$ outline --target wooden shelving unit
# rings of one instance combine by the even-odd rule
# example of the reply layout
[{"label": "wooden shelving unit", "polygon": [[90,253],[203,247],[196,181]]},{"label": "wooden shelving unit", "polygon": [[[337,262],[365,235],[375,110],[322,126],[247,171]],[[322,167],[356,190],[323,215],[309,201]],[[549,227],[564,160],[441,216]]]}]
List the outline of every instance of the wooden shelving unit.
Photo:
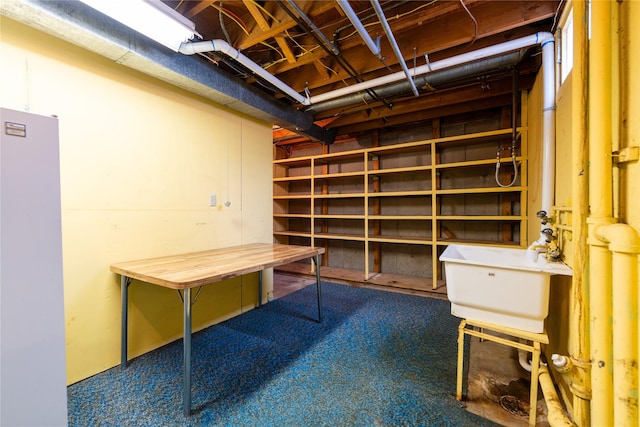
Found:
[{"label": "wooden shelving unit", "polygon": [[[274,238],[276,242],[321,246],[326,247],[323,276],[419,291],[434,291],[443,286],[438,258],[445,246],[454,243],[500,246],[523,247],[526,242],[527,218],[527,128],[522,126],[517,129],[519,151],[517,158],[519,176],[514,186],[503,188],[495,182],[496,147],[506,141],[511,142],[512,129],[506,129],[318,155],[274,160],[273,196]],[[406,257],[421,272],[412,272],[403,267],[387,268],[383,258],[397,252],[407,253]],[[349,265],[341,265],[343,250],[350,251]],[[503,159],[503,169],[510,168],[510,159]],[[289,267],[299,272],[301,266]]]}]

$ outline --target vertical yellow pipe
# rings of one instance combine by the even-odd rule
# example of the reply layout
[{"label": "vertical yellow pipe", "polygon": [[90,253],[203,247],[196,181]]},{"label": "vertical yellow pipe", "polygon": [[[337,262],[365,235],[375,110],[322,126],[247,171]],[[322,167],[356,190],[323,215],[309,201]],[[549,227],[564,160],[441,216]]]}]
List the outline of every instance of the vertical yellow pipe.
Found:
[{"label": "vertical yellow pipe", "polygon": [[638,337],[637,333],[638,309],[638,255],[640,251],[640,239],[636,231],[630,226],[626,224],[601,225],[594,230],[597,237],[607,244],[613,255],[613,340],[613,413],[615,425],[626,426],[638,425]]},{"label": "vertical yellow pipe", "polygon": [[[622,93],[622,112],[621,117],[622,127],[621,131],[623,142],[626,146],[637,145],[640,132],[640,122],[630,118],[640,116],[640,101],[637,96],[640,90],[640,77],[637,72],[640,67],[640,47],[637,42],[640,38],[640,2],[626,2],[621,5],[621,15],[620,19],[624,35],[623,49],[621,55],[624,64],[622,74],[625,89]],[[626,183],[637,182],[637,178],[640,174],[640,165],[636,165],[632,174],[627,171]],[[637,323],[636,337],[640,344],[640,323]],[[635,206],[636,212],[634,223],[637,229],[637,209],[640,205],[636,200]],[[637,383],[637,390],[640,391],[640,383]],[[640,300],[636,301],[640,308]],[[640,360],[640,353],[636,357]],[[637,424],[640,425],[640,419]]]},{"label": "vertical yellow pipe", "polygon": [[[638,425],[640,421],[638,417],[638,296],[638,253],[640,253],[640,240],[636,231],[627,224],[616,224],[604,228],[604,234],[597,236],[609,241],[609,250],[613,252],[612,265],[612,281],[613,337],[613,402],[614,420],[617,425]],[[626,89],[626,80],[623,72],[622,53],[626,46],[623,36],[625,29],[622,25],[620,3],[616,3],[612,8],[612,45],[611,55],[613,104],[612,109],[612,152],[621,149],[623,114],[622,114],[629,99]],[[619,178],[619,168],[613,168],[613,217],[620,217]]]},{"label": "vertical yellow pipe", "polygon": [[573,1],[574,41],[573,45],[574,61],[572,73],[572,157],[573,161],[572,172],[572,208],[573,262],[572,291],[570,297],[570,310],[571,314],[569,328],[577,333],[569,335],[568,349],[573,359],[582,362],[576,364],[577,368],[573,374],[571,380],[573,396],[572,418],[578,426],[590,426],[590,401],[588,397],[591,387],[591,371],[585,367],[591,366],[586,362],[590,359],[589,334],[589,289],[586,275],[588,263],[587,238],[588,231],[586,223],[588,212],[588,176],[586,172],[588,154],[586,114],[582,114],[587,108],[587,60],[587,17],[585,0]]},{"label": "vertical yellow pipe", "polygon": [[605,1],[596,1],[591,3],[591,38],[589,44],[588,67],[589,179],[589,195],[590,215],[588,221],[590,225],[589,240],[590,249],[589,258],[589,270],[591,337],[592,383],[591,424],[595,426],[613,426],[613,379],[611,321],[611,257],[605,244],[596,238],[593,231],[599,225],[612,223],[611,160],[611,72],[610,61],[611,39],[611,9],[613,2]]},{"label": "vertical yellow pipe", "polygon": [[637,368],[638,359],[637,357],[638,345],[636,329],[637,325],[637,310],[638,286],[637,255],[622,252],[613,254],[613,281],[615,285],[613,298],[614,326],[614,341],[613,346],[614,368],[614,418],[617,425],[629,426],[638,424],[638,396],[637,381],[638,377]]}]

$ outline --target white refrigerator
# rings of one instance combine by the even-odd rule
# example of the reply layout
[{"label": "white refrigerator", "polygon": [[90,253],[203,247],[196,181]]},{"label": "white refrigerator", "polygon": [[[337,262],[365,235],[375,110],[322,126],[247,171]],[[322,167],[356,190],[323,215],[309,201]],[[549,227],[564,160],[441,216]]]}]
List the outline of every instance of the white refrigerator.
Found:
[{"label": "white refrigerator", "polygon": [[67,404],[62,254],[58,118],[1,108],[0,113],[1,136],[0,165],[0,377],[0,426],[67,426]]}]

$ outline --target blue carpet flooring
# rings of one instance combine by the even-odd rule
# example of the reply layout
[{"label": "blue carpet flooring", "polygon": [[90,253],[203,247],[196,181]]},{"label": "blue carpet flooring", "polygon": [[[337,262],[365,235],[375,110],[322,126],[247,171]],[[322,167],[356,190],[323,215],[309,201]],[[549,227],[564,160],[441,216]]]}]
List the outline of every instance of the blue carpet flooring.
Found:
[{"label": "blue carpet flooring", "polygon": [[192,390],[193,413],[188,419],[182,412],[182,339],[132,360],[126,371],[116,367],[68,387],[69,426],[443,426],[494,426],[492,422],[468,413],[455,399],[457,319],[450,315],[447,301],[327,283],[323,283],[323,323],[316,323],[315,286],[310,286],[227,321],[193,334]]}]

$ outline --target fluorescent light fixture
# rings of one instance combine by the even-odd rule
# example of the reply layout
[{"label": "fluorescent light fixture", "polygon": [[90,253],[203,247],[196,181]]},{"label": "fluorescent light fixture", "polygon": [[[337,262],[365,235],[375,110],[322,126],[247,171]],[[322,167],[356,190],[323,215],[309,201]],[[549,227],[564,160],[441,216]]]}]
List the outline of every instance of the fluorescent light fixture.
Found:
[{"label": "fluorescent light fixture", "polygon": [[195,24],[159,0],[80,0],[80,1],[142,34],[168,47],[177,52],[182,42],[189,40],[195,35],[201,37],[195,30]]}]

